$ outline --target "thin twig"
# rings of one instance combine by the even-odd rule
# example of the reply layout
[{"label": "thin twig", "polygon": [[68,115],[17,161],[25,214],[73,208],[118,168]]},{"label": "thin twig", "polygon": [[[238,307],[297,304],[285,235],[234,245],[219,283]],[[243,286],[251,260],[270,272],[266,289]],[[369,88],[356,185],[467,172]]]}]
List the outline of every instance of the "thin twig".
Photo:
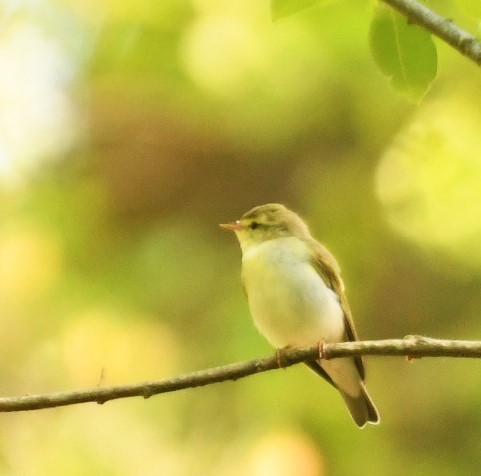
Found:
[{"label": "thin twig", "polygon": [[452,22],[450,19],[446,19],[414,0],[382,0],[386,3],[403,14],[412,22],[421,26],[450,45],[464,55],[472,60],[479,65],[481,65],[481,43],[477,40],[475,36],[463,30]]},{"label": "thin twig", "polygon": [[[311,347],[292,349],[280,349],[272,356],[198,371],[159,381],[119,386],[99,387],[78,391],[69,391],[53,393],[0,398],[0,412],[8,412],[34,410],[91,402],[102,404],[110,400],[138,396],[148,398],[154,395],[230,380],[235,380],[258,373],[279,368],[279,361],[284,368],[305,361],[319,358],[319,345]],[[328,359],[358,355],[426,357],[452,357],[481,358],[481,341],[442,340],[419,336],[408,336],[403,339],[397,339],[374,341],[363,341],[332,344],[324,343],[322,347],[322,358]]]}]

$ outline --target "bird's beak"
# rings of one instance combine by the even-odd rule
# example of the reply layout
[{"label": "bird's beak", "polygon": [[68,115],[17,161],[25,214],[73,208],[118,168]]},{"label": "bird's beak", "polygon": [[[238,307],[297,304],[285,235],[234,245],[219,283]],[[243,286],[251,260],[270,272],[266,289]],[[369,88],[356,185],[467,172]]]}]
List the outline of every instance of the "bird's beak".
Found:
[{"label": "bird's beak", "polygon": [[232,222],[223,224],[219,224],[220,227],[231,231],[237,231],[242,229],[242,224],[241,226],[240,221],[234,221],[236,222]]}]

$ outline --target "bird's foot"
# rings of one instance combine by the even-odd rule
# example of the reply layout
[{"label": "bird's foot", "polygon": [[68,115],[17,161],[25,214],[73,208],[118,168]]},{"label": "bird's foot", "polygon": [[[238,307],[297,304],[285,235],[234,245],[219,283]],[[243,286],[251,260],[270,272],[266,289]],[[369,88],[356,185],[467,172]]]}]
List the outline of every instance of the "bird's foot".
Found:
[{"label": "bird's foot", "polygon": [[277,348],[276,351],[276,356],[278,368],[284,368],[285,366],[282,361],[282,352],[292,347],[293,346],[288,345],[281,348]]},{"label": "bird's foot", "polygon": [[318,348],[319,358],[320,360],[327,359],[326,355],[324,350],[325,342],[326,341],[322,340],[318,342]]}]

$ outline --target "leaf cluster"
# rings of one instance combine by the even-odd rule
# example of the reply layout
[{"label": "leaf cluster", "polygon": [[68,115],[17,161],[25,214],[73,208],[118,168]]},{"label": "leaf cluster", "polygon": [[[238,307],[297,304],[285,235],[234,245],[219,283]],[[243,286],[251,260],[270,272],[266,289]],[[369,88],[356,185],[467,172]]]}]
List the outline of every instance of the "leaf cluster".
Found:
[{"label": "leaf cluster", "polygon": [[[438,63],[438,52],[430,31],[436,31],[439,36],[468,56],[466,49],[460,43],[477,43],[476,39],[462,30],[456,30],[449,19],[441,17],[415,2],[405,2],[401,0],[395,2],[385,1],[396,5],[397,11],[381,2],[374,5],[369,32],[369,40],[371,52],[374,60],[378,67],[383,73],[391,78],[391,83],[395,89],[403,92],[415,101],[421,99],[437,75]],[[325,3],[325,0],[271,0],[271,15],[274,20],[289,16],[312,6]],[[479,8],[471,2],[462,5],[461,13],[471,17],[479,17]],[[433,28],[427,27],[424,20],[418,20],[417,16],[420,11],[433,23]]]}]

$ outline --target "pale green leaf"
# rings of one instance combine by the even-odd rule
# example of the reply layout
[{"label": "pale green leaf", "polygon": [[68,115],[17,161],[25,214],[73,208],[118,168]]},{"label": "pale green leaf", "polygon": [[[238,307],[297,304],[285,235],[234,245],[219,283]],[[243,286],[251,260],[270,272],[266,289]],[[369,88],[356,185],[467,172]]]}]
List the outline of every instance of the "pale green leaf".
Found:
[{"label": "pale green leaf", "polygon": [[405,17],[390,8],[380,5],[376,10],[370,29],[370,44],[372,53],[377,64],[383,73],[391,77],[392,84],[395,88],[408,94],[411,98],[418,100],[424,95],[437,72],[437,51],[430,34],[416,25],[409,23]]},{"label": "pale green leaf", "polygon": [[273,20],[292,15],[302,10],[306,9],[324,1],[325,0],[271,0],[271,15]]}]

